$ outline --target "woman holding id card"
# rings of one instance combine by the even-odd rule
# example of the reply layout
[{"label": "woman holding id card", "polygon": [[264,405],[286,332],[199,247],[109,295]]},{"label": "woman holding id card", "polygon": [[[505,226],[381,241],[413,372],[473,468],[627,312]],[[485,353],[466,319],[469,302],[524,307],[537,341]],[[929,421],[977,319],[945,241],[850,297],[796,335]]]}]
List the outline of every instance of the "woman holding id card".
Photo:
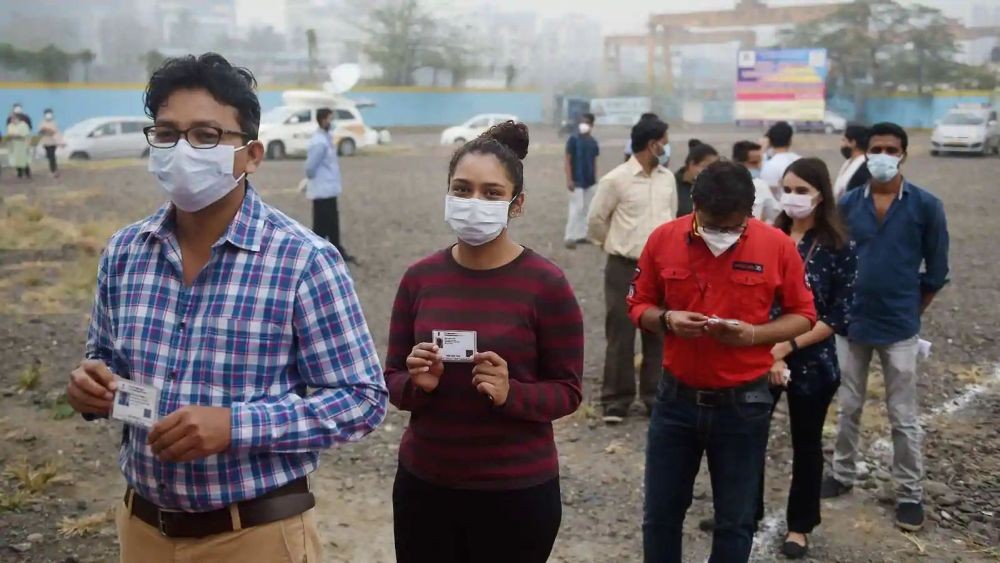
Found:
[{"label": "woman holding id card", "polygon": [[567,279],[556,265],[510,238],[508,219],[520,216],[524,208],[523,164],[529,143],[527,126],[509,121],[496,126],[456,151],[449,165],[449,185],[444,204],[446,221],[458,237],[457,243],[412,265],[403,276],[393,308],[385,376],[392,404],[412,413],[401,443],[393,497],[396,558],[400,562],[546,562],[562,520],[558,461],[551,422],[574,412],[582,399],[583,331],[582,313]]},{"label": "woman holding id card", "polygon": [[[828,408],[840,382],[840,371],[837,360],[834,333],[846,333],[848,312],[853,301],[857,263],[856,248],[839,216],[828,170],[824,162],[817,158],[802,158],[789,165],[782,179],[781,212],[774,225],[794,239],[805,266],[807,281],[813,292],[818,321],[810,331],[791,340],[774,346],[772,352],[775,362],[770,374],[772,393],[778,397],[786,388],[793,449],[792,479],[786,514],[788,531],[782,550],[788,558],[804,558],[808,549],[807,535],[820,523],[820,494],[823,466],[822,431]],[[763,479],[757,518],[763,518]]]}]

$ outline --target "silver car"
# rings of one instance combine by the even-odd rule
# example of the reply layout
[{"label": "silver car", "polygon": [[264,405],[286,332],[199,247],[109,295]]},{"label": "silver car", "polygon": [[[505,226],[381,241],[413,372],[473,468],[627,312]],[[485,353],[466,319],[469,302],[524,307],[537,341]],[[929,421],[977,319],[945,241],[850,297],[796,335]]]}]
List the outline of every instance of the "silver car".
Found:
[{"label": "silver car", "polygon": [[931,136],[932,146],[931,154],[935,156],[947,152],[966,153],[986,155],[991,153],[1000,155],[1000,125],[997,118],[997,110],[980,107],[971,108],[961,107],[949,111],[936,125]]},{"label": "silver car", "polygon": [[57,155],[62,159],[86,160],[90,159],[135,158],[148,156],[149,147],[142,129],[152,123],[147,117],[110,117],[90,118],[75,124],[63,132],[63,145],[57,149]]}]

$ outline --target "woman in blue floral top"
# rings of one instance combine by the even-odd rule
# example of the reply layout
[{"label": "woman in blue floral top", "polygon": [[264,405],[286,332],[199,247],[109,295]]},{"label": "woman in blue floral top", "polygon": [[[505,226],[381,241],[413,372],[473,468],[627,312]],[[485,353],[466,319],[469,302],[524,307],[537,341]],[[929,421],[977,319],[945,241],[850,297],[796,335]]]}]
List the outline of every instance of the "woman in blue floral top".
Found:
[{"label": "woman in blue floral top", "polygon": [[788,532],[782,550],[788,558],[804,558],[808,550],[808,535],[820,522],[820,494],[823,466],[822,431],[828,408],[840,383],[840,372],[837,360],[834,334],[845,332],[850,308],[853,300],[857,261],[856,248],[839,216],[828,170],[824,162],[817,158],[804,158],[791,163],[783,177],[782,213],[774,224],[795,240],[806,267],[806,277],[813,291],[818,320],[812,330],[788,342],[775,345],[772,351],[775,361],[770,377],[773,392],[778,396],[786,388],[793,449],[792,479],[786,514]]}]

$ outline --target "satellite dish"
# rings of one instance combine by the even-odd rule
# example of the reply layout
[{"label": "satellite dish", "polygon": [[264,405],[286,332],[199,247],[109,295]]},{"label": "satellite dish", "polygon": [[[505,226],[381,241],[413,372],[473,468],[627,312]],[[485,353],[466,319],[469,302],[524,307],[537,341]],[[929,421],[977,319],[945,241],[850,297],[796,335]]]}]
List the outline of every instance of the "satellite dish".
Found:
[{"label": "satellite dish", "polygon": [[358,82],[361,76],[361,69],[358,64],[350,63],[346,63],[338,66],[330,71],[330,80],[323,85],[324,90],[333,94],[341,94],[346,92],[353,88]]}]

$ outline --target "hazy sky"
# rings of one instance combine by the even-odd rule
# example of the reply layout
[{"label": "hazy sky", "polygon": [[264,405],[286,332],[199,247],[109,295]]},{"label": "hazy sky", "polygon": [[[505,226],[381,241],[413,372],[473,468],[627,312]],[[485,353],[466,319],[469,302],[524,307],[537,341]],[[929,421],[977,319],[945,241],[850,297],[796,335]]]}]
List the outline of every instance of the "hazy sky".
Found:
[{"label": "hazy sky", "polygon": [[[534,11],[543,16],[554,16],[569,13],[582,13],[598,20],[602,23],[604,33],[642,33],[650,13],[689,12],[693,3],[687,0],[486,0],[504,11]],[[285,19],[284,3],[273,0],[236,0],[241,25],[255,23],[272,24],[279,29],[283,28]],[[707,10],[733,8],[737,0],[697,0],[698,10]],[[921,0],[945,9],[955,16],[954,9],[969,5],[973,0]],[[450,6],[480,6],[483,2],[476,0],[427,0],[431,3]],[[823,3],[832,0],[769,0],[768,5],[801,5]],[[912,3],[918,0],[902,0],[906,3]],[[987,3],[992,0],[978,0]]]}]

